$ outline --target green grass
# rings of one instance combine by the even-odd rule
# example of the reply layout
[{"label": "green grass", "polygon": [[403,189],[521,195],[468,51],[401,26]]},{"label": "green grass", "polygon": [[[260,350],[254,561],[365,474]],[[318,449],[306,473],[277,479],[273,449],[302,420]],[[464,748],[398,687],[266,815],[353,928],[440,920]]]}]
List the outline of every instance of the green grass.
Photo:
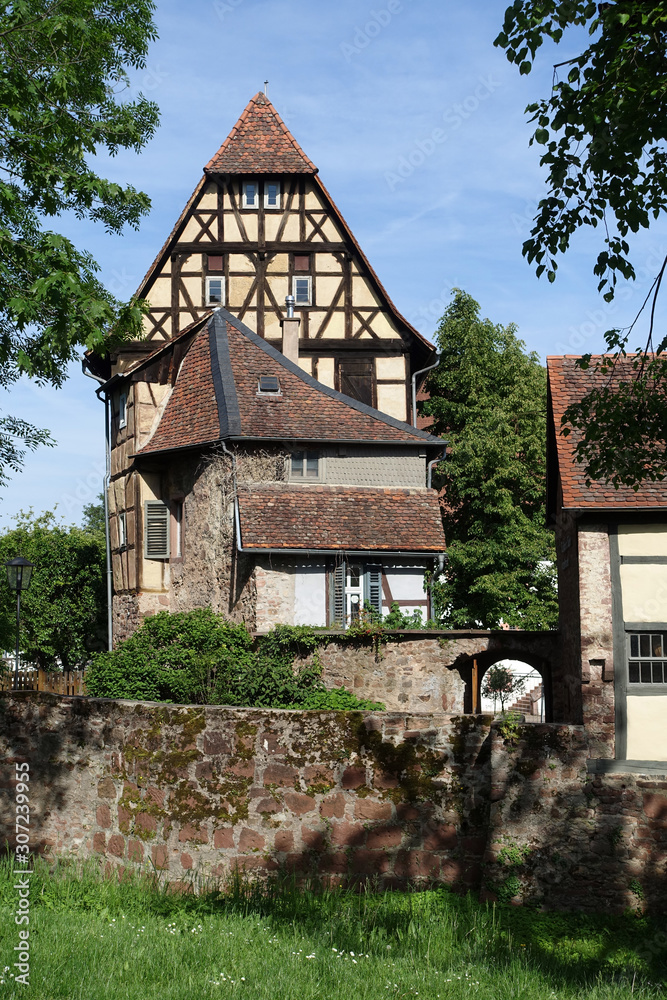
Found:
[{"label": "green grass", "polygon": [[611,918],[541,913],[514,908],[490,907],[442,890],[384,893],[323,890],[315,886],[299,889],[287,879],[262,884],[234,881],[222,890],[178,895],[148,876],[103,881],[96,868],[60,864],[51,872],[45,862],[37,862],[31,885],[31,986],[17,985],[1,968],[10,965],[19,930],[12,920],[17,898],[9,864],[0,867],[0,997],[81,1000],[188,1000],[195,998],[251,998],[255,1000],[375,1000],[379,998],[482,998],[492,1000],[653,998],[667,996],[667,936],[661,933],[662,925],[632,914]]}]

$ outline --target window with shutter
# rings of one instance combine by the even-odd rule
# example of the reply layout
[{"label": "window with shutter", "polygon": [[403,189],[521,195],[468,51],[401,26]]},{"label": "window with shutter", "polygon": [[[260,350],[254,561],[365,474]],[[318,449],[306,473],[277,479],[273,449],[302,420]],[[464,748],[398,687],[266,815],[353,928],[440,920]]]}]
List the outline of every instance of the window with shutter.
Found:
[{"label": "window with shutter", "polygon": [[149,559],[168,559],[170,554],[169,541],[169,508],[165,503],[154,501],[145,501],[144,542],[145,557]]},{"label": "window with shutter", "polygon": [[365,580],[365,599],[377,614],[382,615],[382,567],[379,565],[369,565],[366,567]]},{"label": "window with shutter", "polygon": [[370,406],[375,407],[375,383],[374,362],[370,360],[360,360],[338,359],[336,367],[337,371],[337,387],[338,391]]}]

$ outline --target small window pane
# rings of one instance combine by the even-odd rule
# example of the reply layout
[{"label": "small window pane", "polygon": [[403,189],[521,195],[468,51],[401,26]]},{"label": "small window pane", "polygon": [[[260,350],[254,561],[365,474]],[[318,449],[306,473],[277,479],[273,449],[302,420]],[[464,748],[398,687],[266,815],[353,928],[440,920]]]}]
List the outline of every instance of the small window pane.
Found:
[{"label": "small window pane", "polygon": [[208,272],[219,272],[223,271],[223,257],[220,255],[209,255],[207,260],[208,268]]},{"label": "small window pane", "polygon": [[311,286],[309,278],[294,278],[294,291],[295,301],[297,305],[310,305],[310,290]]},{"label": "small window pane", "polygon": [[651,663],[649,662],[642,661],[640,665],[641,671],[641,683],[651,683]]},{"label": "small window pane", "polygon": [[630,638],[630,656],[634,658],[639,657],[639,638],[637,634],[632,634]]},{"label": "small window pane", "polygon": [[223,304],[224,294],[224,280],[221,278],[207,278],[207,304],[212,305],[219,304]]},{"label": "small window pane", "polygon": [[652,644],[652,656],[657,657],[661,657],[663,654],[663,638],[662,634],[654,634],[651,636]]},{"label": "small window pane", "polygon": [[249,208],[253,208],[257,207],[257,188],[255,183],[246,183],[244,186],[244,207]]},{"label": "small window pane", "polygon": [[350,565],[349,570],[349,586],[355,588],[360,586],[361,576],[361,567],[357,565]]},{"label": "small window pane", "polygon": [[659,684],[663,682],[663,663],[660,661],[653,662],[652,677],[652,681]]},{"label": "small window pane", "polygon": [[639,683],[640,679],[640,675],[639,666],[638,662],[630,662],[629,667],[629,683]]},{"label": "small window pane", "polygon": [[280,197],[280,187],[278,182],[267,182],[266,187],[266,197],[265,201],[266,207],[273,208],[279,207]]},{"label": "small window pane", "polygon": [[303,477],[303,472],[304,452],[296,452],[292,454],[291,461],[291,473],[292,477]]},{"label": "small window pane", "polygon": [[306,475],[312,477],[318,477],[319,456],[317,452],[307,452],[306,463]]},{"label": "small window pane", "polygon": [[651,655],[651,638],[650,634],[645,633],[640,635],[640,655],[643,657],[647,657]]},{"label": "small window pane", "polygon": [[308,272],[310,269],[310,262],[311,260],[310,255],[298,255],[298,254],[294,256],[294,270],[297,271]]}]

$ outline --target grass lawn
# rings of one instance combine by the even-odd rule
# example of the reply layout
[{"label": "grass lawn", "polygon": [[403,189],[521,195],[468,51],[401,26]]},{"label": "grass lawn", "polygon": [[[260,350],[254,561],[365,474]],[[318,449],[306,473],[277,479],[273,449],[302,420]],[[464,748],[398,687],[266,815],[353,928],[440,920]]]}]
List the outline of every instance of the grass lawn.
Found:
[{"label": "grass lawn", "polygon": [[51,1000],[187,1000],[230,997],[257,1000],[376,1000],[380,998],[482,998],[486,1000],[529,1000],[533,998],[648,998],[667,996],[667,938],[662,924],[631,914],[613,918],[540,913],[523,909],[486,906],[443,890],[386,893],[300,890],[287,881],[264,884],[237,883],[220,891],[192,895],[174,894],[148,877],[103,881],[95,869],[60,865],[53,871],[39,861],[30,880],[30,986],[15,983],[11,976],[19,929],[14,922],[17,896],[9,864],[0,867],[0,997]]}]

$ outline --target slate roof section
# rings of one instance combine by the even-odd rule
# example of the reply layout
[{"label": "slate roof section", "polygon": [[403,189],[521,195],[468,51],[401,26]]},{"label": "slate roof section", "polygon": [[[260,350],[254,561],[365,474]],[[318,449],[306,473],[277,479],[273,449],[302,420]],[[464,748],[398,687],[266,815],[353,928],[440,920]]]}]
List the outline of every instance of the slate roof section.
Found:
[{"label": "slate roof section", "polygon": [[204,168],[206,173],[239,174],[313,174],[317,172],[317,168],[303,151],[266,95],[260,91],[250,101],[224,143]]},{"label": "slate roof section", "polygon": [[[562,416],[568,406],[581,399],[593,389],[609,384],[609,380],[628,381],[633,375],[631,355],[625,361],[619,359],[612,377],[595,371],[595,363],[603,356],[593,356],[591,367],[586,370],[579,369],[576,364],[578,356],[549,356],[547,360],[551,429],[550,470],[557,464],[557,474],[562,494],[562,507],[570,509],[600,509],[631,510],[667,508],[667,482],[644,482],[636,492],[630,487],[615,487],[604,480],[594,481],[587,487],[584,466],[575,461],[574,448],[581,435],[575,432],[564,438],[560,432]],[[553,494],[549,505],[551,514],[556,512],[557,500]]]},{"label": "slate roof section", "polygon": [[[138,453],[142,455],[229,439],[296,441],[344,441],[423,445],[444,448],[442,440],[371,408],[318,382],[267,343],[224,309],[219,308],[196,335],[181,365],[172,394],[153,437]],[[258,382],[261,375],[278,376],[281,389],[280,396],[258,395]],[[153,360],[152,356],[133,369],[133,377]]]},{"label": "slate roof section", "polygon": [[437,492],[433,490],[384,489],[313,485],[285,485],[270,483],[239,489],[238,496],[241,543],[244,550],[295,550],[392,552],[405,551],[435,554],[445,550],[445,541]]}]

